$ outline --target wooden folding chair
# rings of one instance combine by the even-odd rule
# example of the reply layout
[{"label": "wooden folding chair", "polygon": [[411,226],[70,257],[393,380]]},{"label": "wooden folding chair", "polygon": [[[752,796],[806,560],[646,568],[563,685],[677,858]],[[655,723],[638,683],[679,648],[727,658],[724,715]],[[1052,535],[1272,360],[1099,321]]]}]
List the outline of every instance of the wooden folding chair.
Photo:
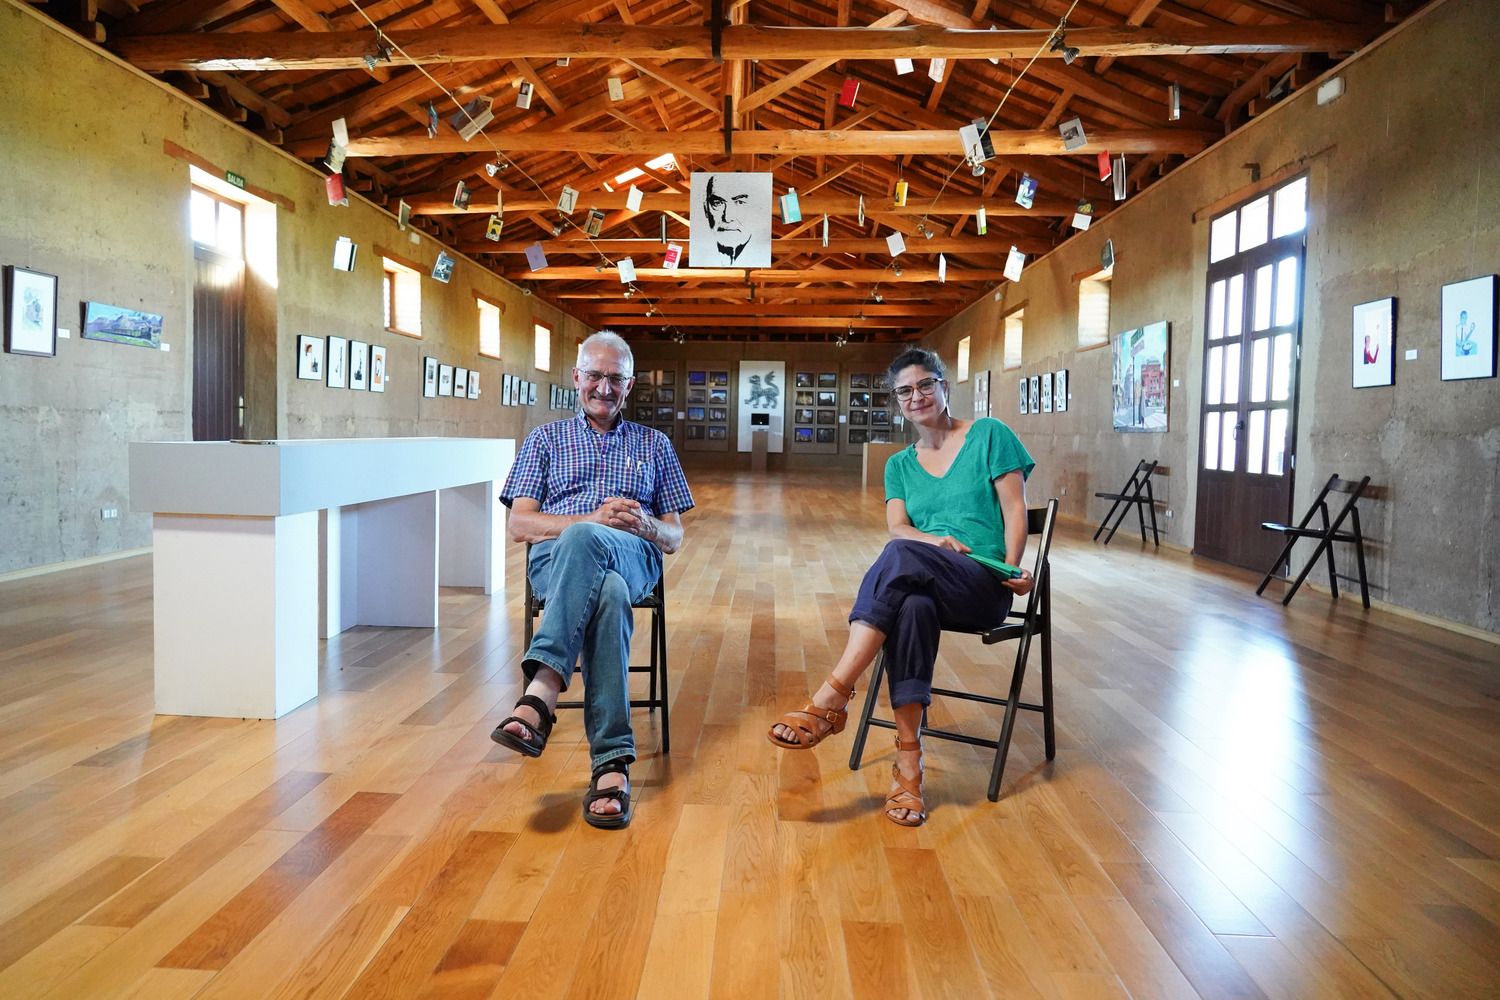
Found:
[{"label": "wooden folding chair", "polygon": [[[989,739],[927,726],[927,712],[923,713],[920,735],[995,749],[988,794],[989,801],[997,801],[1018,709],[1042,713],[1046,757],[1049,761],[1055,758],[1055,728],[1052,675],[1049,553],[1059,500],[1053,498],[1045,508],[1028,510],[1028,535],[1038,536],[1032,569],[1034,584],[1024,609],[1010,611],[1002,623],[988,630],[970,633],[981,637],[986,646],[1016,639],[1017,645],[1008,695],[1004,698],[966,691],[933,687],[932,695],[1006,707],[998,739]],[[885,670],[885,655],[882,650],[871,676],[851,751],[850,768],[858,770],[871,726],[894,730],[894,720],[873,717]],[[1041,654],[1041,704],[1020,701],[1032,639],[1040,636]]]},{"label": "wooden folding chair", "polygon": [[[1284,564],[1290,573],[1289,557],[1294,544],[1301,538],[1315,538],[1319,540],[1312,555],[1282,600],[1283,605],[1288,605],[1322,554],[1326,556],[1330,588],[1334,599],[1338,598],[1338,585],[1332,543],[1337,541],[1354,545],[1363,607],[1370,608],[1361,525],[1356,504],[1369,482],[1368,475],[1358,481],[1342,479],[1335,472],[1320,491],[1303,519],[1296,526],[1275,522],[1262,522],[1261,529],[1280,532],[1287,537],[1287,542],[1256,590],[1259,596]],[[1331,493],[1343,493],[1348,497],[1336,516],[1330,519],[1328,498]],[[1321,516],[1321,528],[1308,526],[1316,513]],[[1352,522],[1352,531],[1340,531],[1346,518]]]},{"label": "wooden folding chair", "polygon": [[[662,752],[670,752],[669,688],[668,684],[665,580],[664,570],[652,592],[632,605],[633,609],[647,609],[651,610],[650,664],[628,666],[629,673],[648,673],[650,678],[649,692],[647,698],[632,698],[629,703],[632,708],[647,707],[650,714],[660,707],[661,713]],[[545,611],[545,599],[534,593],[528,574],[526,574],[524,605],[523,650],[529,647],[533,637],[535,620]],[[580,700],[558,701],[557,708],[582,708],[584,703]],[[530,549],[529,543],[527,547],[528,565]]]},{"label": "wooden folding chair", "polygon": [[1104,544],[1108,544],[1130,509],[1135,508],[1139,519],[1142,542],[1146,542],[1146,511],[1149,511],[1153,543],[1159,547],[1159,538],[1151,480],[1159,462],[1140,460],[1122,489],[1118,493],[1096,492],[1095,497],[1114,501],[1093,535],[1093,539],[1098,540],[1099,536],[1106,528],[1118,509],[1120,514],[1104,539]]}]

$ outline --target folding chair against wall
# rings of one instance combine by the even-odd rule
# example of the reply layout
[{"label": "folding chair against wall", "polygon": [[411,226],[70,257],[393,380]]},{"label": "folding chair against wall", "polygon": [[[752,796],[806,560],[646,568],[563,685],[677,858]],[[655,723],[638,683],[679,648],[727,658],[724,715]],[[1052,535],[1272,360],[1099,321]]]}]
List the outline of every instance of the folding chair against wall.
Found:
[{"label": "folding chair against wall", "polygon": [[[1361,525],[1356,504],[1369,483],[1368,475],[1358,481],[1342,479],[1335,473],[1320,491],[1302,520],[1296,526],[1274,522],[1262,522],[1261,529],[1280,532],[1287,537],[1287,542],[1256,590],[1259,596],[1284,564],[1290,574],[1289,556],[1296,542],[1304,538],[1316,538],[1318,542],[1311,556],[1282,600],[1283,605],[1288,605],[1322,554],[1326,556],[1330,588],[1334,599],[1339,596],[1333,548],[1333,542],[1342,542],[1354,545],[1363,607],[1370,608]],[[1336,493],[1345,494],[1347,498],[1335,517],[1329,517],[1329,496]],[[1320,516],[1321,527],[1309,527],[1315,514]],[[1346,518],[1350,520],[1353,530],[1340,530]]]},{"label": "folding chair against wall", "polygon": [[[997,740],[929,727],[924,711],[920,735],[994,749],[995,753],[988,792],[989,801],[997,801],[1018,710],[1040,712],[1043,717],[1045,753],[1048,760],[1055,758],[1055,729],[1052,675],[1049,553],[1059,500],[1053,497],[1045,508],[1028,510],[1028,535],[1036,537],[1032,569],[1034,584],[1024,609],[1010,611],[1004,622],[986,631],[967,633],[980,636],[986,646],[1013,640],[1017,643],[1008,696],[1003,698],[966,691],[934,687],[931,694],[1006,708]],[[871,726],[895,730],[894,720],[873,717],[885,670],[885,653],[880,654],[871,677],[851,751],[850,768],[858,770]],[[1039,637],[1041,648],[1041,704],[1020,701],[1027,662],[1033,639]]]},{"label": "folding chair against wall", "polygon": [[1136,510],[1140,524],[1142,542],[1146,542],[1146,512],[1149,511],[1153,543],[1159,547],[1159,537],[1154,507],[1154,496],[1150,480],[1159,462],[1140,460],[1124,486],[1119,492],[1095,492],[1096,497],[1113,501],[1111,506],[1094,533],[1093,539],[1097,541],[1119,509],[1119,515],[1103,541],[1108,544],[1132,507]]},{"label": "folding chair against wall", "polygon": [[[665,576],[664,571],[651,593],[631,605],[634,610],[651,610],[650,643],[650,664],[628,666],[629,673],[647,673],[650,678],[648,697],[632,698],[629,703],[632,708],[646,707],[653,714],[658,707],[661,711],[662,752],[670,752],[669,691],[668,687]],[[528,573],[525,579],[523,649],[529,648],[533,637],[535,619],[545,611],[545,599],[534,594]],[[558,701],[557,708],[583,708],[582,700]],[[529,565],[530,544],[527,551]]]}]

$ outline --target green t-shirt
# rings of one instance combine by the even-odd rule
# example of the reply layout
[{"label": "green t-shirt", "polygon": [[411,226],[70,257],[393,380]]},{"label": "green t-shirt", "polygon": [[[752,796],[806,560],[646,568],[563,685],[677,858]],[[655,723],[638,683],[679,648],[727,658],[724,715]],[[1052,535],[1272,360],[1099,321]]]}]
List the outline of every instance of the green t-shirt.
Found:
[{"label": "green t-shirt", "polygon": [[1007,576],[1003,561],[1006,554],[1003,516],[993,482],[1010,471],[1020,470],[1027,479],[1036,464],[1014,432],[1001,421],[986,417],[974,421],[948,473],[940,479],[930,474],[919,464],[914,444],[891,458],[885,466],[885,499],[903,499],[912,525],[921,531],[940,536],[949,534],[970,547],[974,558]]}]

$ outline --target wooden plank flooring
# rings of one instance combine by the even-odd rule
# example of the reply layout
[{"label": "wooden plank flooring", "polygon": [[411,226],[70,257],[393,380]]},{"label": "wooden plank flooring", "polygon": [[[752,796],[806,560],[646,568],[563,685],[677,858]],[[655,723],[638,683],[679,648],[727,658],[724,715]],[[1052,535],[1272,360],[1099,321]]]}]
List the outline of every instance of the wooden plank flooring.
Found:
[{"label": "wooden plank flooring", "polygon": [[[1059,755],[1048,765],[1034,719],[1020,721],[1000,803],[985,800],[989,763],[977,748],[928,743],[930,823],[913,832],[881,817],[889,770],[888,737],[876,736],[861,772],[848,771],[849,732],[812,753],[780,753],[763,736],[773,719],[817,687],[846,635],[845,616],[862,572],[885,541],[880,497],[843,473],[771,477],[708,473],[691,477],[700,506],[688,516],[688,547],[668,562],[674,754],[660,756],[656,723],[638,710],[637,817],[626,833],[597,832],[580,821],[588,758],[579,713],[565,713],[544,758],[523,763],[487,738],[518,693],[520,549],[512,546],[504,594],[444,591],[439,631],[358,627],[325,644],[320,698],[278,722],[160,717],[152,715],[150,559],[141,557],[0,585],[0,997],[49,997],[958,997],[1135,998],[1500,997],[1500,648],[1309,591],[1288,608],[1253,596],[1255,576],[1144,548],[1122,534],[1106,549],[1089,542],[1091,526],[1065,525],[1054,552]],[[995,690],[994,650],[948,636],[938,670],[945,685]],[[934,723],[992,733],[999,726],[975,705],[936,705]]]}]

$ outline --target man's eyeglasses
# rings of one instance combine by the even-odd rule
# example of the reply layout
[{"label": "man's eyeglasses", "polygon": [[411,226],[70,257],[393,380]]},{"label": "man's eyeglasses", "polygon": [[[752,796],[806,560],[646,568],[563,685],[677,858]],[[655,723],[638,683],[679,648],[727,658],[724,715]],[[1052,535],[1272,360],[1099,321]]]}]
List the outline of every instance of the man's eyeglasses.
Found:
[{"label": "man's eyeglasses", "polygon": [[922,396],[929,396],[933,394],[937,385],[945,380],[934,377],[930,377],[921,380],[913,385],[905,385],[894,387],[893,392],[897,399],[904,402],[912,397],[914,391]]},{"label": "man's eyeglasses", "polygon": [[614,390],[622,390],[635,376],[616,373],[610,374],[592,370],[584,370],[577,373],[588,383],[594,385],[606,380]]}]

